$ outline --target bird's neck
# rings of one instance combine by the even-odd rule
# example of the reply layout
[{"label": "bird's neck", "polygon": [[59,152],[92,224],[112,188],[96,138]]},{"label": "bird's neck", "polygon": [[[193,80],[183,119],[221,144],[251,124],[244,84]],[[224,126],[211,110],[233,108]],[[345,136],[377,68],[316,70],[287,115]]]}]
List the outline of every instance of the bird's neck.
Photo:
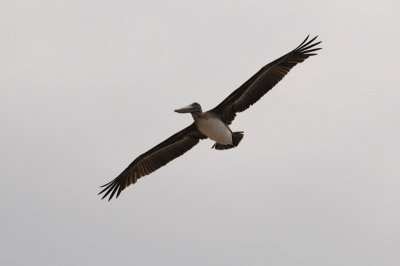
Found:
[{"label": "bird's neck", "polygon": [[193,118],[195,121],[199,119],[202,115],[204,113],[200,112],[192,112],[191,114]]}]

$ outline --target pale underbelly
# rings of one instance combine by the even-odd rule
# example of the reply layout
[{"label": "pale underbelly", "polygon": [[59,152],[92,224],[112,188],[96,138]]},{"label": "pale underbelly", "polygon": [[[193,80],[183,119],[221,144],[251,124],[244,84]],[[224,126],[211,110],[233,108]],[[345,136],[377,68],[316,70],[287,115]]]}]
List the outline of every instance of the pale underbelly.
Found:
[{"label": "pale underbelly", "polygon": [[221,120],[213,118],[209,118],[207,119],[199,119],[196,123],[197,126],[200,132],[205,135],[209,138],[215,141],[220,144],[229,145],[227,144],[232,144],[232,134],[228,127],[224,124]]}]

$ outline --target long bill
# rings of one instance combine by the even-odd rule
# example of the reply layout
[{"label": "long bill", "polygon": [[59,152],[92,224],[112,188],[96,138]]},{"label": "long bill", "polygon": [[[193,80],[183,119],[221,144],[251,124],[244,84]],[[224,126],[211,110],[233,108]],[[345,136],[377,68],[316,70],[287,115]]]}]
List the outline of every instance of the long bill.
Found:
[{"label": "long bill", "polygon": [[175,112],[180,113],[190,113],[199,111],[199,107],[195,106],[197,105],[191,104],[190,105],[177,109],[174,110]]}]

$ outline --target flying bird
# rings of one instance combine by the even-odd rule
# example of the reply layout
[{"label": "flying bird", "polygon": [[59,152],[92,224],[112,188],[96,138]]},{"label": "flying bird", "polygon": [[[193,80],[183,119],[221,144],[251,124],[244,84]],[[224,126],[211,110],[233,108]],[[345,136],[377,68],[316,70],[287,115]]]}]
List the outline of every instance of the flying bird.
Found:
[{"label": "flying bird", "polygon": [[317,36],[309,40],[309,36],[295,49],[263,67],[240,87],[234,91],[224,100],[214,108],[203,113],[201,106],[196,102],[182,108],[173,111],[180,113],[191,113],[194,120],[192,124],[170,137],[153,148],[138,157],[118,176],[110,182],[102,186],[103,188],[99,194],[105,193],[102,198],[103,199],[109,195],[109,201],[116,195],[116,199],[124,189],[130,185],[135,183],[138,179],[155,171],[186,152],[196,145],[200,140],[208,138],[216,142],[212,147],[218,150],[230,149],[238,146],[243,137],[243,131],[232,132],[229,126],[234,119],[237,113],[244,111],[259,100],[260,98],[270,90],[297,64],[302,62],[310,56],[317,55],[314,52],[321,49],[315,47],[322,42],[314,42]]}]

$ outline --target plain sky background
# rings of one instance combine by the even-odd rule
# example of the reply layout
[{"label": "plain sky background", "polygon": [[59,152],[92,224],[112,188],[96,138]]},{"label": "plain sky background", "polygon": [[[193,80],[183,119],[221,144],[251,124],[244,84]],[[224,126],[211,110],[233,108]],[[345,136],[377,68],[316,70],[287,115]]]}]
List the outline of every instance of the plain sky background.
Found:
[{"label": "plain sky background", "polygon": [[[400,5],[398,1],[149,1],[4,1],[0,2],[0,152],[1,178],[0,265],[8,265],[350,265],[371,265],[400,266],[400,94],[399,89]],[[319,35],[323,48],[318,55],[297,66],[271,91],[247,111],[238,115],[232,126],[234,131],[243,130],[246,134],[238,148],[223,152],[210,149],[213,144],[210,140],[203,141],[186,154],[125,190],[117,200],[103,201],[97,195],[100,186],[114,178],[136,157],[190,123],[192,116],[173,113],[173,109],[198,101],[205,111],[212,108],[263,66],[297,46],[308,34]]]}]

